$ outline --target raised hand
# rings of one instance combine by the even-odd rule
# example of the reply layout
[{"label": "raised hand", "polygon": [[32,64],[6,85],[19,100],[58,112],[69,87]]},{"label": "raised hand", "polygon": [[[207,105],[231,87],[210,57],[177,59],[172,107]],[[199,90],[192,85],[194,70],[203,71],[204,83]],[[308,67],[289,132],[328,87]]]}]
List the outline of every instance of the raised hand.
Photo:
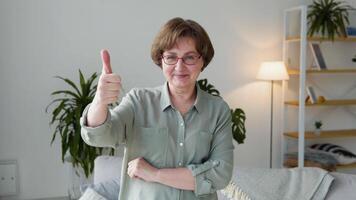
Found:
[{"label": "raised hand", "polygon": [[117,102],[118,99],[120,94],[121,83],[121,79],[119,75],[112,73],[112,71],[109,52],[106,50],[101,50],[102,70],[102,74],[100,75],[98,84],[97,91],[94,98],[94,102],[98,105],[106,106],[113,103]]}]

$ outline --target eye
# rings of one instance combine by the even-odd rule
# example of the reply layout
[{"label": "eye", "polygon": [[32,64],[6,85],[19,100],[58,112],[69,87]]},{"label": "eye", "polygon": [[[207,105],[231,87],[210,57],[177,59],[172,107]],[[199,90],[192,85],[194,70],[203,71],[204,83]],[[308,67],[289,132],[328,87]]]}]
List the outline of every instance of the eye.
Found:
[{"label": "eye", "polygon": [[191,55],[187,55],[186,57],[185,55],[185,60],[194,60],[195,58],[195,56]]},{"label": "eye", "polygon": [[168,60],[176,60],[177,57],[172,55],[169,55],[164,57]]}]

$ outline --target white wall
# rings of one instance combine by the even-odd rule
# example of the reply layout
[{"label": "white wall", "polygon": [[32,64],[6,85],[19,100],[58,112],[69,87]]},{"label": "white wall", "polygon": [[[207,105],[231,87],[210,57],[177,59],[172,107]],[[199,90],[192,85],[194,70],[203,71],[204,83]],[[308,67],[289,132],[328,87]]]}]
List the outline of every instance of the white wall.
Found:
[{"label": "white wall", "polygon": [[[87,75],[101,70],[99,50],[106,47],[111,51],[113,70],[122,76],[126,90],[135,87],[155,86],[163,83],[164,80],[159,68],[155,66],[150,59],[150,45],[160,26],[169,19],[176,16],[194,19],[207,29],[215,48],[216,54],[211,64],[201,76],[207,78],[221,91],[222,95],[231,107],[240,107],[245,110],[247,117],[247,138],[244,145],[236,145],[235,159],[238,166],[269,167],[269,133],[270,99],[269,83],[256,81],[255,78],[260,62],[266,60],[280,60],[282,56],[282,27],[283,9],[303,3],[303,0],[279,0],[263,1],[259,0],[239,1],[229,0],[223,1],[203,0],[191,1],[185,0],[172,2],[163,0],[147,1],[82,0],[78,1],[2,0],[0,6],[0,87],[1,94],[0,109],[1,116],[0,125],[0,159],[17,159],[19,164],[20,182],[20,199],[42,198],[66,195],[69,173],[66,166],[61,163],[59,140],[53,146],[49,145],[53,128],[47,126],[51,116],[43,111],[51,99],[50,92],[62,88],[66,85],[52,76],[59,75],[77,80],[77,72],[79,68]],[[275,155],[279,154],[279,144],[275,143]],[[279,96],[280,88],[277,84],[275,97]],[[275,139],[278,143],[278,132],[274,131]],[[279,158],[274,157],[275,166],[279,162]],[[276,121],[276,127],[280,126]]]}]

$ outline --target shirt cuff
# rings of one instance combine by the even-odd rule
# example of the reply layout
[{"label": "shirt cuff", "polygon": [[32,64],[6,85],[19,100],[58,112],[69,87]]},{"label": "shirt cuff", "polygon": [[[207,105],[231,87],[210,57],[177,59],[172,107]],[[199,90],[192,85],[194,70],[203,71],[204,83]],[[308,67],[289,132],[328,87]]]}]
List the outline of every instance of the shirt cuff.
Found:
[{"label": "shirt cuff", "polygon": [[220,162],[215,160],[215,161],[210,160],[202,164],[192,164],[187,166],[187,167],[195,178],[195,188],[194,192],[197,197],[201,197],[205,195],[208,195],[214,192],[215,192],[215,190],[212,181],[206,177],[206,172],[215,167],[219,165]]}]

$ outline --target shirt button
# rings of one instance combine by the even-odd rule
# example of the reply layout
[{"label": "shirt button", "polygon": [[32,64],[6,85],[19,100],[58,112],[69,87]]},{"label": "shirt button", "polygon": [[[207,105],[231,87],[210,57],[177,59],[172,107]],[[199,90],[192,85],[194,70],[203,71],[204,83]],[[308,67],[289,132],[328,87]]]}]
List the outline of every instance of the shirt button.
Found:
[{"label": "shirt button", "polygon": [[183,146],[183,143],[179,143],[180,146]]},{"label": "shirt button", "polygon": [[180,166],[182,166],[182,163],[180,162],[177,164]]}]

